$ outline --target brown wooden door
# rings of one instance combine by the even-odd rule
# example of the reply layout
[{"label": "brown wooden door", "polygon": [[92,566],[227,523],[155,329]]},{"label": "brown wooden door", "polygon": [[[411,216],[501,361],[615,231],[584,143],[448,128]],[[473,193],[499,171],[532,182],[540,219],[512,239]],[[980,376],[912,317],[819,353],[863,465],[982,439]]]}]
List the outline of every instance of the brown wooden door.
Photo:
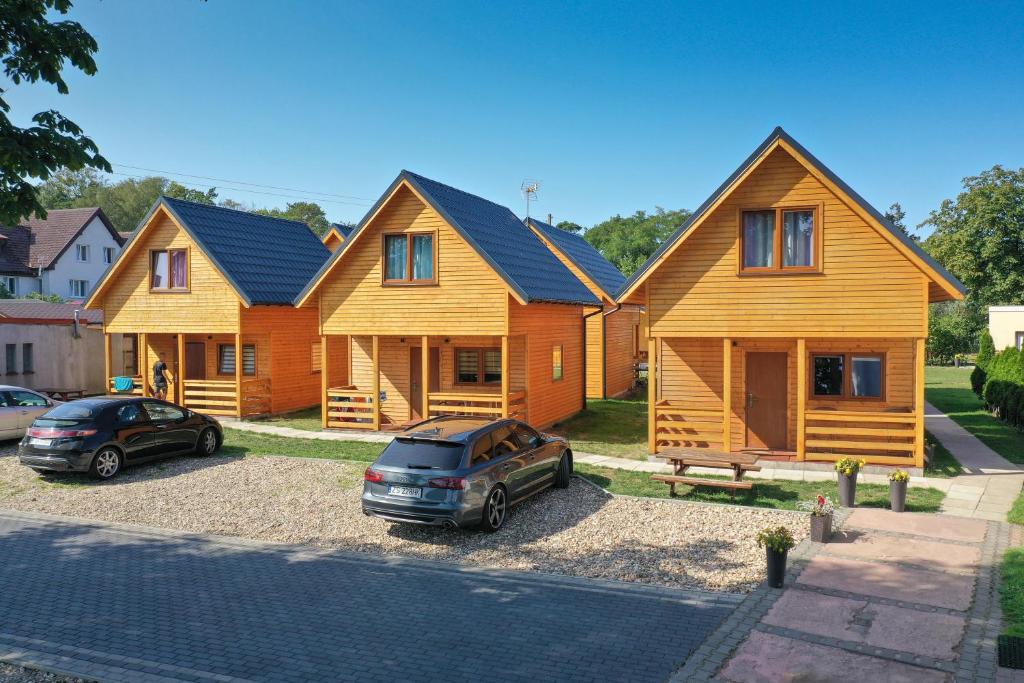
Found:
[{"label": "brown wooden door", "polygon": [[756,448],[787,449],[787,366],[788,354],[783,352],[751,352],[746,354],[746,447]]},{"label": "brown wooden door", "polygon": [[185,370],[184,379],[189,380],[206,380],[206,354],[204,342],[185,342]]},{"label": "brown wooden door", "polygon": [[[410,347],[410,397],[411,419],[416,420],[424,419],[424,412],[422,402],[422,347]],[[429,351],[430,375],[428,392],[436,392],[440,390],[440,360],[438,348],[432,347]]]}]

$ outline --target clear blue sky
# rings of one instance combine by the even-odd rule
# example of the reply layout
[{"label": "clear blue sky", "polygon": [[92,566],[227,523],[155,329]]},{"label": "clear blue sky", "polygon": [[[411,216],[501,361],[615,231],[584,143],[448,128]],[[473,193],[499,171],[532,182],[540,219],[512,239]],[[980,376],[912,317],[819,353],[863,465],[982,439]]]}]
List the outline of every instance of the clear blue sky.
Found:
[{"label": "clear blue sky", "polygon": [[[1024,167],[1024,3],[858,2],[837,10],[832,3],[641,3],[343,2],[77,0],[73,15],[99,40],[99,73],[91,78],[70,74],[71,95],[59,97],[52,88],[18,86],[9,92],[16,120],[54,105],[84,127],[119,172],[141,173],[122,164],[375,200],[403,167],[486,197],[524,214],[520,185],[525,177],[542,180],[541,200],[533,213],[589,224],[639,209],[696,207],[777,124],[782,126],[881,210],[899,200],[914,225],[959,189],[961,179],[994,165]],[[371,201],[322,202],[332,219],[359,220]],[[221,190],[221,195],[257,205],[283,205],[288,198]]]}]

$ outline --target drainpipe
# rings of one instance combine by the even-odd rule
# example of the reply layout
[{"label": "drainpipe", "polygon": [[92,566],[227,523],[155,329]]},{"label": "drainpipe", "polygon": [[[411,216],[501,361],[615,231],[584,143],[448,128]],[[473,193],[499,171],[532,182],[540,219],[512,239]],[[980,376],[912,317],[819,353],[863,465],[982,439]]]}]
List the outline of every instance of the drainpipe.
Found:
[{"label": "drainpipe", "polygon": [[587,327],[587,320],[591,317],[603,313],[603,306],[591,313],[583,315],[582,322],[582,331],[583,345],[582,349],[583,355],[583,390],[582,388],[584,410],[588,409],[587,408],[587,337],[586,333]]},{"label": "drainpipe", "polygon": [[[605,323],[602,327],[602,363],[604,372],[602,374],[602,393],[603,397],[607,398],[607,338],[607,326]],[[622,309],[622,304],[618,302],[610,311],[604,312],[604,318],[606,318]]]},{"label": "drainpipe", "polygon": [[82,336],[79,331],[80,315],[80,310],[76,308],[73,314],[73,329],[72,334],[73,338],[78,339]]}]

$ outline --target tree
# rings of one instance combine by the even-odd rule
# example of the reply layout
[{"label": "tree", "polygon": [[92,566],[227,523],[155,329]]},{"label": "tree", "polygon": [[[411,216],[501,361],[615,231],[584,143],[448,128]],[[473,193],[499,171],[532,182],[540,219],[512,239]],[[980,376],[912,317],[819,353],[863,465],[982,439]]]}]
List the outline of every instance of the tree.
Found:
[{"label": "tree", "polygon": [[322,236],[329,230],[330,224],[322,207],[313,202],[300,201],[287,204],[284,210],[274,208],[257,210],[253,213],[303,222],[309,226],[317,235]]},{"label": "tree", "polygon": [[249,210],[245,205],[240,202],[234,200],[229,198],[224,198],[218,202],[218,205],[222,207],[241,211],[245,211]]},{"label": "tree", "polygon": [[979,175],[965,178],[963,182],[964,189],[955,200],[944,200],[938,210],[932,212],[922,225],[931,225],[935,231],[924,242],[925,249],[967,286],[973,306],[982,311],[990,305],[1024,303],[1024,168],[1013,170],[997,165]]},{"label": "tree", "polygon": [[689,216],[690,212],[686,210],[667,211],[658,207],[652,215],[641,210],[628,217],[617,215],[588,229],[584,237],[622,272],[628,276],[640,267],[654,252]]},{"label": "tree", "polygon": [[904,222],[906,214],[898,202],[892,204],[885,213],[884,216],[890,223],[906,236],[916,241],[916,237],[910,233]]},{"label": "tree", "polygon": [[0,299],[11,299],[15,298],[14,294],[10,292],[10,290],[4,285],[0,283]]},{"label": "tree", "polygon": [[936,303],[930,307],[929,322],[929,334],[927,342],[927,353],[930,360],[938,364],[951,364],[957,354],[972,352],[976,347],[978,323],[974,318],[972,307],[960,301]]},{"label": "tree", "polygon": [[573,222],[569,221],[561,221],[553,227],[572,233],[579,234],[584,230],[583,226]]},{"label": "tree", "polygon": [[51,303],[64,303],[64,299],[56,294],[44,295],[38,292],[29,292],[25,298],[43,301]]},{"label": "tree", "polygon": [[177,182],[171,181],[163,191],[163,194],[170,197],[213,206],[218,195],[215,188],[211,187],[205,192],[201,190],[186,187]]},{"label": "tree", "polygon": [[[76,124],[55,110],[40,112],[32,116],[32,125],[25,128],[14,125],[9,118],[10,107],[5,97],[6,90],[0,90],[0,223],[13,225],[34,214],[45,216],[45,208],[29,178],[47,179],[54,172],[63,167],[76,171],[89,168],[111,171],[110,165],[99,153],[97,146]],[[0,18],[0,57],[4,65],[4,73],[13,84],[44,82],[54,85],[59,93],[67,94],[70,90],[61,73],[66,61],[89,76],[96,73],[96,64],[92,56],[99,48],[92,36],[76,21],[48,21],[50,11],[66,16],[72,5],[71,0],[21,0],[4,2]]]}]

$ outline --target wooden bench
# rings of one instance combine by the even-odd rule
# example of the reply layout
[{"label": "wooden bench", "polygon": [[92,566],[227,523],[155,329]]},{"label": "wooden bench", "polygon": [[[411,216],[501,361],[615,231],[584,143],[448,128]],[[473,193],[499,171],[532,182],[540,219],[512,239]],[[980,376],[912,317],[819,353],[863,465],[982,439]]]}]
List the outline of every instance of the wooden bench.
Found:
[{"label": "wooden bench", "polygon": [[[750,490],[754,484],[743,480],[743,474],[752,471],[760,471],[761,467],[757,464],[757,456],[749,453],[734,453],[703,448],[669,448],[656,456],[673,464],[673,475],[659,474],[652,475],[652,480],[668,483],[671,488],[671,495],[676,496],[676,484],[686,484],[694,486],[708,486],[729,489],[734,496],[736,490]],[[729,470],[732,474],[732,480],[719,480],[685,476],[686,471],[693,466]]]}]

